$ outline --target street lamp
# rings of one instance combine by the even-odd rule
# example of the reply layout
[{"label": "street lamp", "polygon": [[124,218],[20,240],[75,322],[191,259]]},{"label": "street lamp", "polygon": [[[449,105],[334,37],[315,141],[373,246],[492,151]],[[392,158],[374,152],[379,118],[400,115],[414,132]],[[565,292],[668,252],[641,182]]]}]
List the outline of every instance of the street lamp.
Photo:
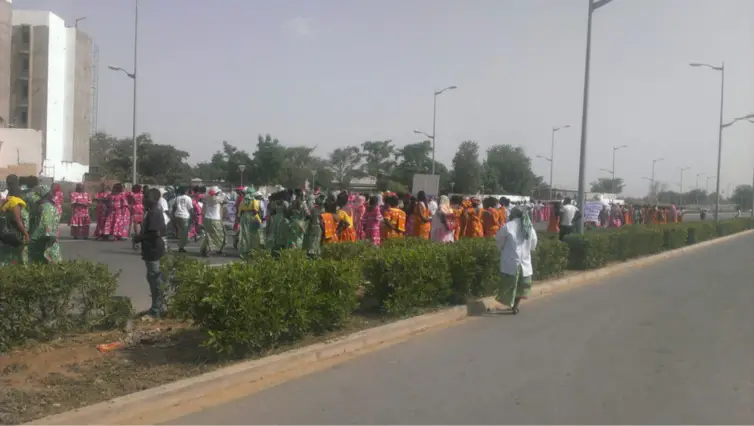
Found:
[{"label": "street lamp", "polygon": [[455,193],[454,192],[454,190],[455,182],[450,182],[451,190],[451,194]]},{"label": "street lamp", "polygon": [[246,166],[242,164],[238,166],[238,169],[241,175],[240,180],[240,184],[243,188],[244,184],[244,172],[246,168]]},{"label": "street lamp", "polygon": [[629,147],[626,145],[620,145],[622,146],[617,146],[613,147],[612,166],[612,170],[602,169],[601,170],[605,171],[611,174],[612,176],[612,190],[613,194],[616,194],[617,187],[615,179],[615,171],[616,167],[615,166],[616,152],[621,149]]},{"label": "street lamp", "polygon": [[423,132],[413,131],[416,133],[420,133],[424,134],[430,138],[432,142],[432,175],[436,174],[435,173],[435,157],[436,145],[435,145],[436,127],[437,98],[437,97],[447,91],[457,89],[457,86],[449,86],[442,89],[434,92],[433,113],[433,117],[432,134],[431,136]]},{"label": "street lamp", "polygon": [[707,176],[706,178],[706,182],[705,189],[707,199],[707,203],[709,206],[709,180],[717,178],[717,176]]},{"label": "street lamp", "polygon": [[107,67],[114,71],[120,71],[133,80],[133,95],[132,118],[132,132],[133,150],[132,183],[137,184],[137,159],[138,155],[137,150],[137,83],[138,35],[138,0],[134,0],[134,43],[133,66],[133,72],[129,72],[121,67],[111,65]]},{"label": "street lamp", "polygon": [[721,76],[720,103],[718,139],[717,177],[716,184],[716,197],[715,220],[717,223],[719,220],[719,213],[720,201],[719,197],[720,193],[721,158],[722,144],[722,129],[724,128],[723,121],[724,98],[725,67],[723,61],[720,66],[717,66],[704,63],[690,63],[690,67],[703,67],[711,69],[715,71],[719,71]]},{"label": "street lamp", "polygon": [[554,157],[555,133],[560,130],[565,129],[572,127],[567,124],[559,127],[553,126],[551,134],[551,154],[549,158],[550,164],[550,195],[549,197],[551,201],[553,198],[553,179]]},{"label": "street lamp", "polygon": [[657,158],[652,161],[652,172],[651,176],[652,186],[652,191],[654,192],[655,173],[656,163],[659,162],[664,161],[664,158]]},{"label": "street lamp", "polygon": [[683,179],[684,173],[685,171],[690,169],[690,167],[680,168],[680,184],[679,203],[679,207],[683,205]]},{"label": "street lamp", "polygon": [[[586,189],[586,160],[587,138],[588,110],[591,49],[592,19],[594,11],[612,2],[614,0],[588,0],[588,17],[587,24],[585,66],[583,96],[580,148],[578,198],[579,208],[583,209],[585,205]],[[578,233],[584,233],[584,217],[582,214],[576,224]]]}]

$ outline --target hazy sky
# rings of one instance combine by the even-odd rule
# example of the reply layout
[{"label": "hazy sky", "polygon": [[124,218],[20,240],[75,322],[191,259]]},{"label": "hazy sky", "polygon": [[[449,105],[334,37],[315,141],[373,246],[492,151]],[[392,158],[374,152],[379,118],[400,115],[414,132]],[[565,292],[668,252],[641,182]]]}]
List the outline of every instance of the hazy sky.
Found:
[{"label": "hazy sky", "polygon": [[[140,0],[139,131],[152,133],[156,140],[190,151],[192,161],[207,160],[223,139],[252,152],[258,133],[270,133],[287,145],[316,145],[318,155],[366,140],[393,139],[399,145],[418,141],[412,130],[432,131],[432,90],[455,84],[459,89],[440,96],[437,117],[437,159],[449,165],[458,143],[469,139],[478,141],[483,148],[502,143],[522,145],[533,160],[536,172],[549,179],[549,164],[535,155],[549,156],[551,126],[569,124],[574,127],[557,133],[554,185],[575,188],[577,181],[584,64],[587,0]],[[594,14],[587,181],[608,175],[599,169],[611,169],[612,146],[630,145],[617,153],[617,175],[626,179],[628,194],[645,194],[653,158],[666,157],[657,167],[656,179],[677,187],[681,167],[690,167],[684,178],[686,189],[696,185],[696,173],[716,174],[720,76],[716,71],[688,67],[688,61],[726,62],[725,120],[754,112],[754,0],[616,0]],[[99,129],[123,136],[131,135],[131,83],[124,75],[106,70],[108,64],[132,68],[133,0],[14,0],[15,9],[47,9],[70,21],[86,15],[79,27],[92,35],[100,48]],[[743,122],[724,131],[722,187],[751,182],[754,163],[754,124]]]}]

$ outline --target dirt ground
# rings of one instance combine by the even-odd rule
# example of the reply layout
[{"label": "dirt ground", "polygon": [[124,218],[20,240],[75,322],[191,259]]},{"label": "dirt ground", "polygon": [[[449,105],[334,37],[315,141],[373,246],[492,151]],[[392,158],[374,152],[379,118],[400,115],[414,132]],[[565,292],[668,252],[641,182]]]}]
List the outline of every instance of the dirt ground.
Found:
[{"label": "dirt ground", "polygon": [[[67,337],[48,343],[31,345],[0,356],[0,424],[17,424],[96,403],[210,371],[239,360],[220,358],[201,346],[205,336],[195,328],[175,321],[147,321],[136,319],[128,331],[95,333]],[[291,346],[283,347],[255,357],[266,356],[383,324],[385,320],[356,317],[351,324],[336,333],[310,338]],[[96,345],[125,341],[127,347],[111,351],[100,352]]]}]

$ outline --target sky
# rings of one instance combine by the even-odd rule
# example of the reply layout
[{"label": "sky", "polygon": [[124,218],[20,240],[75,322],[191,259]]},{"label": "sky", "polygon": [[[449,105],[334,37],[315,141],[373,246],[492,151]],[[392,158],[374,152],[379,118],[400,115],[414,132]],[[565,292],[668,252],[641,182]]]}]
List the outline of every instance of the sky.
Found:
[{"label": "sky", "polygon": [[[556,134],[553,181],[556,187],[577,188],[588,0],[139,0],[138,131],[151,133],[156,142],[172,144],[191,153],[191,162],[208,160],[224,140],[253,153],[257,135],[270,133],[285,145],[317,146],[316,153],[325,156],[334,149],[371,140],[391,139],[399,146],[420,141],[412,130],[432,131],[433,91],[452,85],[459,87],[437,97],[437,160],[449,165],[459,143],[475,139],[483,150],[497,144],[521,145],[532,158],[535,172],[549,181],[549,163],[535,156],[549,157],[552,126],[572,125]],[[677,190],[684,167],[684,190],[706,183],[705,176],[716,175],[721,73],[688,66],[689,62],[726,63],[724,121],[754,113],[754,0],[615,0],[594,14],[587,150],[587,182],[609,176],[614,146],[629,145],[616,153],[616,176],[625,178],[627,195],[645,195],[654,159],[659,158],[654,178]],[[107,64],[133,69],[134,0],[13,0],[14,9],[50,10],[70,23],[84,16],[78,27],[92,36],[100,50],[98,128],[120,136],[131,136],[132,82],[120,73],[107,70]],[[752,182],[754,167],[754,125],[744,121],[723,131],[721,190]]]}]

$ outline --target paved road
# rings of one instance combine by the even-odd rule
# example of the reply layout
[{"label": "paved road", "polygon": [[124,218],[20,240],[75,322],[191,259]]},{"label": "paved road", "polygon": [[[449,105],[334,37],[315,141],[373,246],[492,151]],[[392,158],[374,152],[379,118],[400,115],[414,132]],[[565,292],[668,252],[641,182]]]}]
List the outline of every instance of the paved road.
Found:
[{"label": "paved road", "polygon": [[[118,295],[131,297],[134,308],[138,311],[149,309],[151,301],[144,263],[141,259],[140,252],[132,249],[130,241],[113,242],[86,240],[75,240],[69,237],[70,231],[69,226],[61,226],[60,230],[62,250],[64,258],[68,260],[79,259],[85,259],[107,264],[112,272],[120,271]],[[227,257],[217,258],[211,258],[209,263],[225,263],[237,260],[236,253],[231,247]],[[187,248],[189,255],[199,256],[199,248],[200,244],[192,243]],[[171,245],[176,248],[176,241],[170,241]]]},{"label": "paved road", "polygon": [[490,315],[448,329],[420,336],[413,340],[267,390],[243,399],[175,420],[173,424],[701,424],[754,424],[754,283],[751,264],[754,259],[754,236],[747,236],[607,280],[599,285],[582,287],[522,306],[520,316]]}]

